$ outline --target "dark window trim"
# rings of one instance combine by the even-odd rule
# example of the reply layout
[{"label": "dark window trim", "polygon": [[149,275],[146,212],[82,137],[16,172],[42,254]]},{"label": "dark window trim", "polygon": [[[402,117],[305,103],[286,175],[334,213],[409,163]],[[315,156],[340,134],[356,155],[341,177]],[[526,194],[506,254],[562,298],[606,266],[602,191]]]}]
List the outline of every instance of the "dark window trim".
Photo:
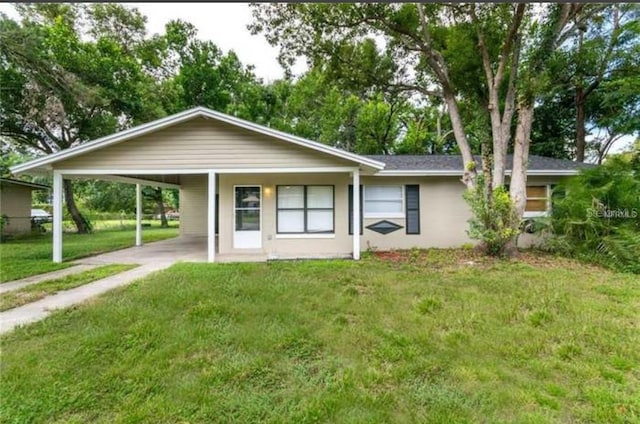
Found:
[{"label": "dark window trim", "polygon": [[[420,210],[420,184],[406,184],[405,187],[405,224],[406,234],[411,235],[418,235],[421,233]],[[409,197],[409,187],[417,187],[417,204],[416,208],[410,208],[408,199]],[[409,211],[417,212],[417,231],[412,233],[409,229]]]},{"label": "dark window trim", "polygon": [[[323,184],[312,184],[308,185],[296,184],[284,184],[280,185],[276,185],[276,234],[335,234],[335,185]],[[307,199],[308,187],[331,187],[332,191],[332,208],[309,208],[307,204],[308,200]],[[299,211],[303,213],[303,219],[304,231],[300,232],[283,232],[279,231],[279,211]],[[280,187],[303,187],[303,208],[281,208],[279,205],[279,193]],[[327,231],[308,231],[308,211],[332,211],[332,229]]]}]

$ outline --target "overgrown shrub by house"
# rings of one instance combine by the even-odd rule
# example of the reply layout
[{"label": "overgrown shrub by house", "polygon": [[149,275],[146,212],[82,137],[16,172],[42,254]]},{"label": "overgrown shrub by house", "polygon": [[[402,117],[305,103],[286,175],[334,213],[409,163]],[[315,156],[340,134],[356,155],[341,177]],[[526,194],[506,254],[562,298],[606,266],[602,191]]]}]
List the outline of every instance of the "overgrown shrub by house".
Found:
[{"label": "overgrown shrub by house", "polygon": [[508,192],[503,186],[494,188],[489,194],[487,185],[483,176],[478,175],[475,187],[466,191],[464,197],[471,209],[472,217],[468,220],[469,226],[468,234],[472,239],[479,240],[485,252],[496,257],[504,254],[508,243],[512,241],[518,232],[518,222],[515,211]]},{"label": "overgrown shrub by house", "polygon": [[633,154],[613,157],[600,167],[583,171],[576,177],[554,188],[554,201],[551,218],[551,226],[554,235],[548,240],[548,247],[552,250],[567,255],[591,261],[621,271],[640,273],[640,151]]}]

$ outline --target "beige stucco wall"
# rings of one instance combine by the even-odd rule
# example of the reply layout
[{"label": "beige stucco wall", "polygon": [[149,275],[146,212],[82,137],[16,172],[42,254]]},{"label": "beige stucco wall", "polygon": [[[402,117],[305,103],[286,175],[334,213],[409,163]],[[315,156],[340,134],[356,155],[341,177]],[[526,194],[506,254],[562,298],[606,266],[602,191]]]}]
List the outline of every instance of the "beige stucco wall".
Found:
[{"label": "beige stucco wall", "polygon": [[167,169],[202,169],[312,167],[355,166],[351,162],[323,153],[217,121],[199,118],[113,145],[54,164],[56,169],[136,170]]},{"label": "beige stucco wall", "polygon": [[[218,174],[217,186],[220,199],[218,253],[230,253],[253,252],[252,250],[237,249],[233,248],[233,191],[235,185],[261,185],[263,190],[262,219],[262,251],[273,256],[310,255],[345,255],[352,252],[352,236],[348,234],[348,186],[351,182],[351,177],[345,173],[316,174]],[[416,177],[412,178],[378,177],[362,177],[362,184],[390,184],[395,185],[420,184],[421,233],[417,235],[406,235],[405,218],[364,218],[364,227],[384,219],[397,223],[404,228],[384,236],[365,228],[361,240],[362,251],[368,248],[381,250],[404,249],[415,247],[456,247],[470,241],[465,232],[469,215],[468,208],[461,196],[464,187],[457,178]],[[300,185],[304,184],[335,185],[335,235],[331,238],[289,238],[276,234],[276,185]],[[206,206],[207,202],[207,175],[193,175],[184,179],[181,191],[181,234],[189,236],[207,236]]]},{"label": "beige stucco wall", "polygon": [[[398,249],[408,249],[414,247],[458,247],[463,244],[471,241],[466,234],[467,222],[470,216],[469,209],[462,197],[464,186],[457,177],[414,177],[410,178],[392,177],[366,177],[362,179],[362,185],[399,185],[420,184],[420,234],[406,234],[405,218],[364,218],[364,226],[362,240],[363,250],[369,248],[381,250]],[[384,235],[368,229],[365,227],[381,220],[387,220],[401,225],[403,229]]]},{"label": "beige stucco wall", "polygon": [[208,206],[207,199],[208,175],[185,175],[181,177],[180,200],[180,236],[207,236],[207,214]]},{"label": "beige stucco wall", "polygon": [[[223,174],[219,175],[219,253],[238,253],[246,250],[233,248],[233,195],[234,185],[262,185],[263,200],[262,209],[262,234],[263,250],[272,256],[289,256],[296,255],[303,256],[315,254],[322,255],[346,255],[352,252],[352,238],[348,234],[348,186],[350,178],[346,173],[333,173],[329,174],[273,174],[251,175]],[[323,239],[301,238],[282,238],[276,235],[276,185],[304,185],[306,184],[329,185],[335,185],[334,200],[334,217],[335,233],[333,238]]]},{"label": "beige stucco wall", "polygon": [[9,221],[3,230],[3,233],[10,234],[29,232],[31,228],[30,220],[31,210],[31,187],[9,184],[3,184],[0,190],[0,215],[5,215],[9,217]]},{"label": "beige stucco wall", "polygon": [[[274,256],[346,255],[352,253],[352,236],[348,234],[348,186],[351,182],[351,177],[345,173],[325,174],[219,174],[217,184],[220,199],[218,253],[254,253],[254,250],[233,249],[233,195],[234,185],[261,185],[263,190],[262,219],[262,237],[263,249],[258,251]],[[405,218],[364,218],[364,230],[361,239],[362,251],[369,249],[382,250],[438,247],[437,248],[458,247],[466,243],[475,243],[466,233],[470,216],[469,208],[462,197],[464,186],[457,177],[382,177],[368,176],[361,179],[362,185],[395,185],[420,184],[420,234],[406,234]],[[276,185],[301,185],[306,184],[335,185],[335,236],[327,239],[303,238],[283,238],[276,234]],[[207,175],[193,175],[184,177],[181,192],[181,234],[191,236],[207,236]],[[383,235],[365,227],[384,219],[402,225],[402,229]],[[559,182],[559,178],[531,177],[528,184],[551,184]],[[524,247],[530,246],[539,240],[525,233],[520,239],[519,246]]]}]

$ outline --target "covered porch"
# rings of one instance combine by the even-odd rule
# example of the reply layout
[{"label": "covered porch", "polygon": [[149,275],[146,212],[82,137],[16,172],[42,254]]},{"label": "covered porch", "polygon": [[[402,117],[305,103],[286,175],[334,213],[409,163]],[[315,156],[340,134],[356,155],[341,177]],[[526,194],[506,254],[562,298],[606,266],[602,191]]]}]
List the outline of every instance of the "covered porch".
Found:
[{"label": "covered porch", "polygon": [[[350,199],[353,228],[360,228],[360,169],[356,167],[332,167],[326,168],[226,169],[217,171],[185,170],[118,170],[108,174],[98,169],[62,169],[53,171],[53,262],[61,262],[63,249],[63,180],[68,179],[95,179],[136,184],[136,216],[135,247],[98,256],[94,259],[83,260],[83,263],[144,263],[151,261],[239,262],[246,261],[256,262],[274,259],[331,258],[347,258],[360,259],[360,236],[348,234],[346,201],[347,192]],[[334,188],[334,221],[332,234],[277,234],[275,213],[276,205],[275,194],[281,184],[317,184],[331,184]],[[180,237],[143,246],[143,231],[142,190],[143,186],[156,186],[180,190]],[[259,188],[259,246],[237,246],[237,188],[248,186]],[[339,247],[332,250],[322,249],[314,250],[322,244],[332,243]],[[348,186],[355,188],[347,191]]]}]

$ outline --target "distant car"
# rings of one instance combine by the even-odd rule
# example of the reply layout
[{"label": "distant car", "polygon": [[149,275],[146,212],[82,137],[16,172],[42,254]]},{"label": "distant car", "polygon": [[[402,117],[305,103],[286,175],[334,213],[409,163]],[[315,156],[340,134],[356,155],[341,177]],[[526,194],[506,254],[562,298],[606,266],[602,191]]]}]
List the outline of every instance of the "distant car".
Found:
[{"label": "distant car", "polygon": [[52,215],[50,214],[46,211],[42,209],[31,209],[31,218],[32,222],[36,224],[40,224],[50,222],[52,221]]},{"label": "distant car", "polygon": [[[167,220],[179,220],[180,216],[180,213],[176,211],[170,211],[165,213]],[[161,215],[159,214],[154,217],[158,220],[162,219],[161,218]]]}]

